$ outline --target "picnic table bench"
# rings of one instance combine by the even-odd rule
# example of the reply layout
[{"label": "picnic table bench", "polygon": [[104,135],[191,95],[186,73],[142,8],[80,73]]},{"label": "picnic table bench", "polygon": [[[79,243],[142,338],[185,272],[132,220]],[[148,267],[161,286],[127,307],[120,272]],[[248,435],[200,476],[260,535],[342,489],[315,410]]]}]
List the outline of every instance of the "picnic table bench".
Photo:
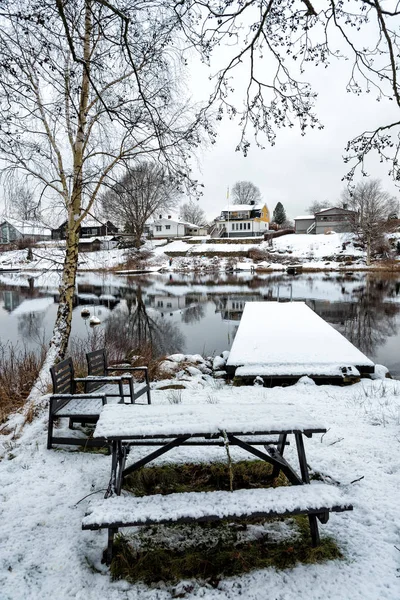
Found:
[{"label": "picnic table bench", "polygon": [[[310,483],[303,437],[326,432],[326,428],[294,405],[272,404],[266,403],[259,404],[183,405],[170,406],[136,405],[133,410],[131,405],[104,406],[94,432],[94,437],[106,438],[112,445],[111,477],[105,499],[91,503],[82,525],[83,529],[108,529],[107,564],[112,560],[114,537],[119,528],[151,524],[211,521],[219,519],[237,519],[247,517],[272,517],[304,514],[308,515],[313,546],[319,544],[319,535],[317,519],[326,524],[330,512],[352,510],[352,506],[346,502],[338,488],[325,484],[304,485]],[[120,496],[123,479],[129,474],[175,448],[192,442],[213,445],[220,441],[236,445],[253,456],[272,464],[271,481],[283,472],[291,485],[277,488],[204,492],[148,496],[141,498]],[[131,448],[155,440],[162,445],[127,467],[126,462]],[[300,474],[283,456],[288,437],[292,433],[295,438]],[[265,437],[264,451],[256,448],[249,440]],[[278,436],[273,441],[270,436]]]}]

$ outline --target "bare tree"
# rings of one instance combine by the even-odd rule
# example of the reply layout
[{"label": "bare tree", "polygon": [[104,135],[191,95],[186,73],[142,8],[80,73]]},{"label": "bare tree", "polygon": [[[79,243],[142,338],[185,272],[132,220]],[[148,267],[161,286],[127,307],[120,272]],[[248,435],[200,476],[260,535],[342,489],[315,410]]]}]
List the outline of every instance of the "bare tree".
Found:
[{"label": "bare tree", "polygon": [[366,180],[358,183],[352,193],[346,188],[342,194],[342,202],[354,213],[348,217],[352,230],[366,249],[367,257],[367,265],[370,265],[372,255],[377,247],[382,245],[382,236],[386,229],[388,219],[396,209],[397,202],[390,194],[384,191],[380,180]]},{"label": "bare tree", "polygon": [[102,209],[105,216],[110,219],[115,219],[129,232],[133,234],[136,248],[140,247],[145,225],[150,218],[156,211],[169,209],[176,206],[179,194],[178,183],[168,175],[167,171],[159,165],[148,162],[143,162],[128,169],[125,175],[110,188],[101,198]]},{"label": "bare tree", "polygon": [[[394,181],[400,181],[400,165],[398,158],[400,147],[400,92],[398,66],[400,39],[398,28],[400,5],[379,0],[359,0],[354,2],[302,0],[188,0],[175,3],[185,34],[200,51],[204,60],[213,66],[213,52],[217,52],[217,69],[213,72],[215,84],[212,100],[218,102],[219,117],[238,118],[241,129],[237,149],[247,153],[251,144],[249,130],[254,127],[256,145],[264,147],[264,139],[274,145],[277,130],[298,124],[303,135],[310,129],[323,127],[314,111],[316,94],[309,83],[303,79],[308,66],[319,64],[326,67],[341,60],[348,73],[347,91],[359,95],[369,93],[372,100],[391,99],[397,111],[381,111],[381,122],[364,131],[348,142],[346,158],[350,168],[347,176],[350,180],[358,167],[365,174],[365,159],[368,154],[376,152],[383,161],[389,161]],[[218,51],[224,45],[224,62]]]},{"label": "bare tree", "polygon": [[207,225],[207,220],[206,215],[204,211],[200,206],[197,201],[192,200],[187,203],[183,204],[180,208],[180,218],[189,223],[191,223],[202,227]]},{"label": "bare tree", "polygon": [[13,177],[11,180],[7,182],[8,184],[5,188],[5,201],[6,211],[10,215],[25,221],[33,220],[32,221],[40,220],[40,211],[38,202],[35,199],[30,189],[26,183],[17,182]]},{"label": "bare tree", "polygon": [[332,207],[328,200],[322,201],[314,200],[306,209],[308,214],[313,215],[314,215],[324,209]]},{"label": "bare tree", "polygon": [[237,181],[232,188],[232,200],[234,204],[246,204],[248,205],[253,203],[256,204],[261,201],[261,193],[259,189],[256,185],[249,181]]},{"label": "bare tree", "polygon": [[190,184],[188,162],[194,149],[200,142],[199,126],[204,123],[202,111],[191,110],[177,84],[184,61],[179,48],[179,41],[173,44],[176,22],[173,9],[161,10],[162,2],[125,1],[120,11],[118,2],[109,3],[105,0],[77,0],[73,2],[25,0],[6,1],[2,4],[0,34],[0,155],[8,172],[22,174],[35,181],[39,195],[63,204],[67,212],[66,249],[57,315],[45,369],[65,354],[71,327],[72,307],[78,256],[79,227],[108,181],[115,181],[127,162],[149,159],[157,160],[170,175]]}]

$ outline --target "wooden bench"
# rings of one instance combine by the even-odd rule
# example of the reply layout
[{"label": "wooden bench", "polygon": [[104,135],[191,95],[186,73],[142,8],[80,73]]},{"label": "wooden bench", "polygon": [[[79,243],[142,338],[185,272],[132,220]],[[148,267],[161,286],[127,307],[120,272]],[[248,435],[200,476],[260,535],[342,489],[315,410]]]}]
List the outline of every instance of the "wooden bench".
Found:
[{"label": "wooden bench", "polygon": [[[101,349],[86,354],[86,358],[88,367],[88,378],[86,378],[85,391],[88,392],[97,391],[103,393],[102,384],[96,380],[92,380],[93,377],[106,377],[111,372],[123,372],[122,378],[127,381],[129,388],[129,394],[124,392],[124,396],[129,396],[130,402],[135,403],[136,399],[142,395],[147,393],[147,402],[151,405],[150,386],[148,376],[148,368],[145,366],[133,367],[129,366],[108,366],[107,356],[105,349]],[[144,375],[145,382],[141,384],[134,384],[132,373],[142,372]],[[109,392],[108,386],[107,396],[115,394]]]},{"label": "wooden bench", "polygon": [[[105,389],[100,389],[96,392],[76,393],[76,382],[85,382],[87,378],[75,378],[72,358],[67,358],[50,369],[53,385],[53,393],[50,398],[49,405],[48,437],[47,448],[51,449],[53,444],[84,445],[91,447],[101,447],[106,444],[105,440],[89,440],[85,438],[53,436],[54,420],[65,417],[69,419],[69,428],[73,429],[74,423],[86,424],[96,423],[103,407],[107,402],[108,394]],[[97,385],[103,385],[107,383],[117,383],[119,392],[112,400],[123,402],[123,378],[117,377],[100,377],[96,378]],[[92,383],[94,378],[90,378]]]},{"label": "wooden bench", "polygon": [[141,497],[129,496],[116,496],[91,503],[82,523],[82,530],[91,530],[108,529],[108,545],[105,557],[106,564],[110,564],[113,556],[113,547],[114,537],[120,528],[129,527],[216,521],[224,519],[233,520],[256,518],[267,518],[286,517],[294,515],[308,515],[313,547],[319,544],[318,518],[321,523],[327,523],[330,512],[340,512],[354,509],[345,499],[340,489],[334,486],[316,483],[303,485],[284,486],[276,488],[244,489],[231,492],[224,491],[177,493],[166,495],[157,495]]}]

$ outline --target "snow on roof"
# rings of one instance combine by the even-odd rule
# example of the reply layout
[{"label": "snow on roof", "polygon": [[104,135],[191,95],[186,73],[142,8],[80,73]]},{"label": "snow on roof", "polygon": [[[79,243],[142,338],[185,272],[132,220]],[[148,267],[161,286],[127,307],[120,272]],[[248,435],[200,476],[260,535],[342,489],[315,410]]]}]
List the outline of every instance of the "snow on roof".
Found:
[{"label": "snow on roof", "polygon": [[89,237],[83,236],[85,237],[80,237],[79,242],[80,243],[91,243],[95,241],[103,242],[112,241],[117,239],[119,239],[114,236],[99,236]]},{"label": "snow on roof", "polygon": [[315,218],[314,215],[302,215],[294,218],[294,220],[304,220],[308,219],[313,220]]},{"label": "snow on roof", "polygon": [[296,376],[299,371],[299,365],[303,365],[303,375],[312,374],[316,364],[321,375],[321,366],[325,365],[328,375],[339,366],[374,366],[374,363],[330,325],[319,316],[303,302],[280,303],[276,302],[246,302],[239,328],[236,334],[227,364],[231,366],[269,365],[271,374],[274,367],[277,374],[281,374],[283,366],[287,375],[291,375],[291,365],[295,365]]},{"label": "snow on roof", "polygon": [[222,209],[222,212],[227,212],[227,211],[231,212],[242,211],[261,210],[265,205],[265,203],[262,203],[258,204],[254,204],[256,205],[248,204],[229,204]]},{"label": "snow on roof", "polygon": [[329,211],[333,211],[331,210],[337,211],[349,213],[353,213],[354,211],[340,207],[333,206],[323,209],[322,209],[316,212],[315,214],[320,214]]},{"label": "snow on roof", "polygon": [[51,229],[42,223],[38,221],[27,221],[6,217],[3,222],[6,222],[13,226],[16,230],[22,234],[27,235],[46,235],[51,236]]},{"label": "snow on roof", "polygon": [[169,214],[164,216],[164,215],[160,218],[153,218],[155,219],[150,221],[146,224],[153,225],[157,225],[157,223],[161,221],[165,221],[172,222],[184,225],[190,227],[194,228],[198,228],[201,226],[185,221],[176,215],[170,214]]},{"label": "snow on roof", "polygon": [[15,310],[13,310],[11,314],[15,316],[37,312],[44,312],[50,305],[54,303],[54,299],[51,297],[45,297],[41,298],[37,298],[28,300],[24,300]]},{"label": "snow on roof", "polygon": [[107,222],[107,220],[100,220],[95,217],[91,215],[87,215],[81,222],[81,226],[86,227],[97,227],[101,226]]}]

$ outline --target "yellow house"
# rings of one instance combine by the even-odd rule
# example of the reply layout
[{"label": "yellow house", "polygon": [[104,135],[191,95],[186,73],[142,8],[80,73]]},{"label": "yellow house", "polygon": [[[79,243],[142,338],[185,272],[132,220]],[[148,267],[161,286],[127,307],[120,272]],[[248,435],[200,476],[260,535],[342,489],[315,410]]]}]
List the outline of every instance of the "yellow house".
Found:
[{"label": "yellow house", "polygon": [[210,233],[211,237],[233,237],[245,237],[262,236],[269,229],[270,215],[267,205],[263,203],[253,204],[242,205],[230,204],[222,209],[220,217],[216,218]]}]

